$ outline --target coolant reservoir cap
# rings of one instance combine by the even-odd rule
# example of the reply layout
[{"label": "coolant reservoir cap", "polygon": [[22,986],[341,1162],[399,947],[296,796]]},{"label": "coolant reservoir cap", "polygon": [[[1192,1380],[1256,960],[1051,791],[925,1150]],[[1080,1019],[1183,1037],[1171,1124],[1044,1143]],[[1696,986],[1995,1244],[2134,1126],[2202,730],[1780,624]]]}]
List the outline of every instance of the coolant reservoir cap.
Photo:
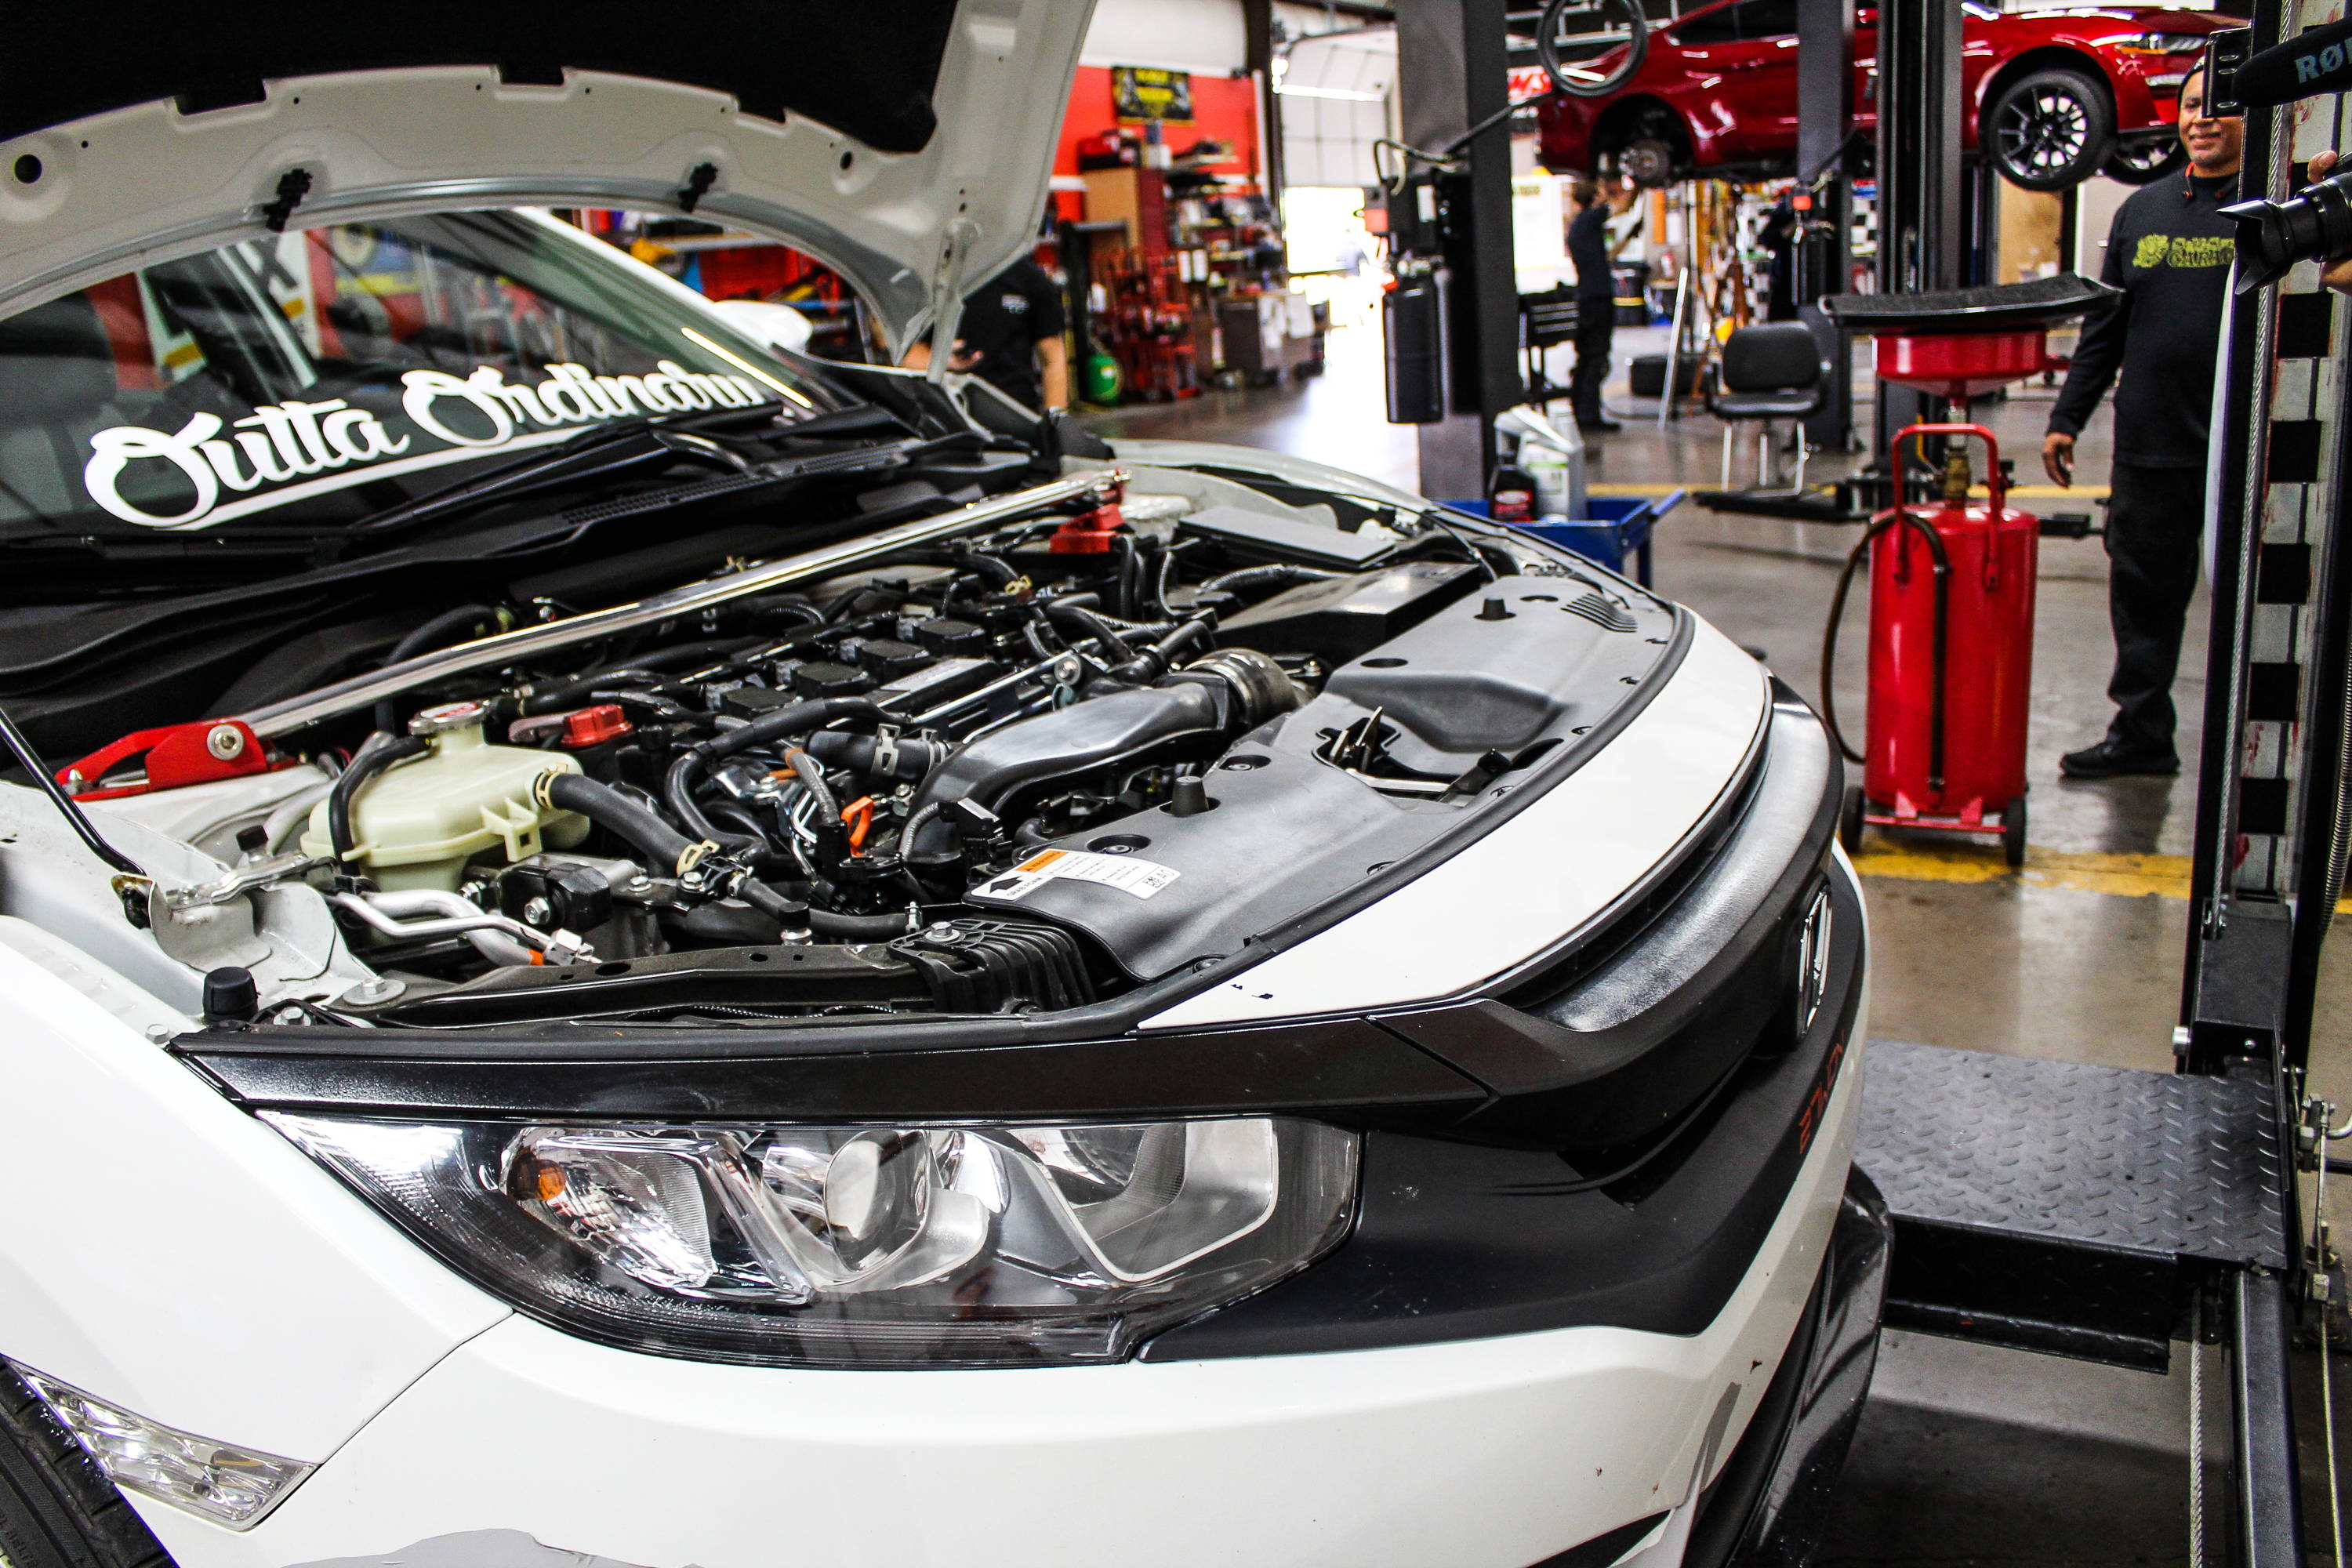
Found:
[{"label": "coolant reservoir cap", "polygon": [[420,710],[411,718],[408,727],[410,733],[415,735],[436,735],[470,728],[478,729],[486,721],[487,709],[483,703],[472,700],[435,706]]}]

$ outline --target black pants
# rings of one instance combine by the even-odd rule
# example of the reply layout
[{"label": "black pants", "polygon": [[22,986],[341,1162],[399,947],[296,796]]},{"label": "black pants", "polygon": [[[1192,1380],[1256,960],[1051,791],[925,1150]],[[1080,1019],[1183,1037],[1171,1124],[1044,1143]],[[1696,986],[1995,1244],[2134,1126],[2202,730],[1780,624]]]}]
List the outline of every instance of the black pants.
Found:
[{"label": "black pants", "polygon": [[1603,417],[1601,392],[1609,374],[1615,321],[1614,300],[1579,300],[1579,322],[1575,338],[1576,359],[1571,379],[1571,391],[1575,418],[1581,424],[1591,424]]},{"label": "black pants", "polygon": [[2110,561],[2110,617],[2117,656],[2107,692],[2119,710],[2108,731],[2110,739],[2133,752],[2173,754],[2176,715],[2170,691],[2179,658],[2186,613],[2200,574],[2205,486],[2203,468],[2139,468],[2118,462],[2113,466],[2105,543]]}]

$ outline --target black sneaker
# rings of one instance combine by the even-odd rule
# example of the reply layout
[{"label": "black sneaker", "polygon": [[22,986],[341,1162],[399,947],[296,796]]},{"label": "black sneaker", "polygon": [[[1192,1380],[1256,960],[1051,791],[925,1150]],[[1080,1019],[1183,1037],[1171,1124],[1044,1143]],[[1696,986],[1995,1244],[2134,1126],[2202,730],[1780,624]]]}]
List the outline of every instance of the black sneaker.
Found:
[{"label": "black sneaker", "polygon": [[1622,430],[1622,422],[1604,416],[1591,418],[1578,418],[1578,427],[1581,433],[1609,433]]},{"label": "black sneaker", "polygon": [[2137,751],[2122,745],[2111,738],[2063,756],[2059,766],[2063,777],[2089,780],[2134,775],[2169,776],[2179,773],[2179,758],[2171,752]]}]

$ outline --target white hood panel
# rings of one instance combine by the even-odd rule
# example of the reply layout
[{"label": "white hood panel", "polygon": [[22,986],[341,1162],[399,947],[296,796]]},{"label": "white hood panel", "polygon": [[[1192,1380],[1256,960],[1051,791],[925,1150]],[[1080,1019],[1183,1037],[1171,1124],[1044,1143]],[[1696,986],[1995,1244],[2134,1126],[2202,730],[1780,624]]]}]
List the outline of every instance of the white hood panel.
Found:
[{"label": "white hood panel", "polygon": [[[950,250],[957,293],[992,275],[1028,246],[1045,201],[1054,147],[1093,0],[961,0],[932,96],[939,128],[920,153],[883,154],[801,115],[781,123],[740,114],[728,94],[639,77],[572,69],[562,86],[508,85],[491,67],[439,66],[270,79],[265,101],[187,115],[167,101],[141,104],[0,142],[0,315],[135,268],[262,235],[282,184],[309,184],[285,226],[485,206],[607,206],[682,213],[778,237],[840,270],[861,289],[897,343],[923,328]],[[713,172],[698,198],[690,192],[705,164]]]}]

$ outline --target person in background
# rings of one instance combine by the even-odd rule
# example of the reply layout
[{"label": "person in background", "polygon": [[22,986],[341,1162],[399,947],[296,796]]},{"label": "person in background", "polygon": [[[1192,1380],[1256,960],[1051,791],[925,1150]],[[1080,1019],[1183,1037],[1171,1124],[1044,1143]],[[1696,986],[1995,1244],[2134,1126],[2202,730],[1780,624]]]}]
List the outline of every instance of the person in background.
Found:
[{"label": "person in background", "polygon": [[[1045,413],[1069,406],[1069,376],[1061,289],[1026,253],[965,298],[950,368],[977,375],[1025,407]],[[905,357],[905,365],[922,369],[929,363],[929,342],[919,342]]]},{"label": "person in background", "polygon": [[2204,77],[2193,71],[2180,88],[2178,131],[2189,159],[2184,172],[2139,188],[2116,210],[2101,277],[2123,291],[2121,300],[2086,324],[2052,415],[2042,451],[2045,470],[2059,487],[2072,486],[2075,438],[2118,374],[2110,501],[2104,539],[2110,563],[2109,604],[2116,656],[2107,692],[2118,710],[2103,740],[2061,758],[2061,773],[2074,780],[2178,773],[2173,687],[2187,611],[2200,569],[2210,410],[2235,226],[2220,210],[2237,199],[2243,121],[2204,114]]},{"label": "person in background", "polygon": [[1570,184],[1569,195],[1576,212],[1568,227],[1567,248],[1577,273],[1578,323],[1575,340],[1576,359],[1570,384],[1575,418],[1580,430],[1596,433],[1619,430],[1621,424],[1605,416],[1601,394],[1609,374],[1615,320],[1615,289],[1609,240],[1612,204],[1603,199],[1600,185],[1589,179],[1578,178]]}]

